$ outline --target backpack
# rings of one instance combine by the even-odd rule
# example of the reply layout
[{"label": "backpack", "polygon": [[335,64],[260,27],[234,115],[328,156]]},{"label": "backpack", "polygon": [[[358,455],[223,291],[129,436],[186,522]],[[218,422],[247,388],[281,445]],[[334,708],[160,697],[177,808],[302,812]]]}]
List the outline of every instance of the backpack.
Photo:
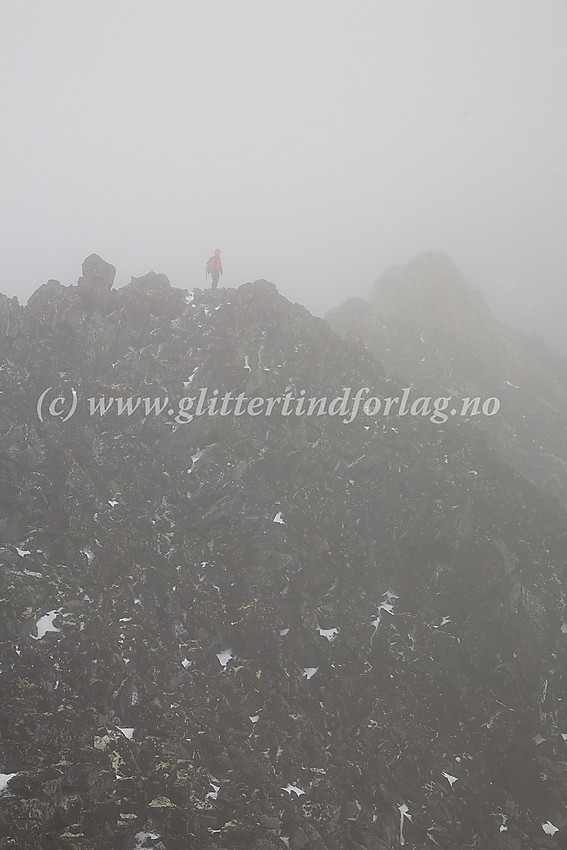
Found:
[{"label": "backpack", "polygon": [[214,271],[220,271],[221,265],[220,255],[213,255],[208,260],[206,269],[207,273],[212,275]]}]

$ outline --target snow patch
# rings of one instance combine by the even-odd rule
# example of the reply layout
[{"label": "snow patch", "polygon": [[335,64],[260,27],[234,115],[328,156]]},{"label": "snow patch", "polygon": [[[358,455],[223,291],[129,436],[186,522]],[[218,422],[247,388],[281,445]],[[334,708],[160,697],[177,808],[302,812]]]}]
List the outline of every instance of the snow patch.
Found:
[{"label": "snow patch", "polygon": [[36,640],[42,639],[47,632],[57,632],[61,631],[52,624],[60,612],[56,611],[52,611],[47,613],[38,619],[36,624],[38,633],[37,636],[32,635],[31,637]]},{"label": "snow patch", "polygon": [[189,386],[193,380],[198,370],[199,366],[196,366],[193,371],[189,376],[186,381],[183,381],[183,385],[184,387],[185,388]]},{"label": "snow patch", "polygon": [[13,777],[17,775],[17,773],[13,773],[9,774],[0,773],[0,792],[4,791],[7,787],[8,783]]},{"label": "snow patch", "polygon": [[307,667],[303,669],[303,676],[308,679],[312,678],[315,674],[318,671],[319,667]]},{"label": "snow patch", "polygon": [[279,511],[273,519],[273,523],[285,524],[285,523],[282,517],[282,513],[280,512]]},{"label": "snow patch", "polygon": [[230,660],[234,657],[234,655],[231,649],[226,649],[216,654],[222,667],[225,668]]},{"label": "snow patch", "polygon": [[150,832],[141,831],[135,834],[136,845],[134,850],[145,850],[149,846],[145,843],[148,839],[153,841],[157,840],[161,837],[159,834]]},{"label": "snow patch", "polygon": [[299,796],[304,795],[306,792],[298,786],[287,783],[289,784],[281,789],[285,791],[291,796],[292,792]]},{"label": "snow patch", "polygon": [[403,827],[405,819],[412,821],[412,817],[409,813],[409,807],[404,803],[400,805],[399,804],[398,809],[400,813],[400,845],[403,846],[405,845],[405,839],[403,835]]},{"label": "snow patch", "polygon": [[552,836],[557,832],[559,831],[557,827],[556,827],[548,820],[546,823],[542,824],[542,828],[545,833]]},{"label": "snow patch", "polygon": [[214,790],[207,793],[205,797],[205,799],[217,800],[218,794],[219,791],[221,786],[219,785],[215,785],[212,781],[211,784]]},{"label": "snow patch", "polygon": [[121,733],[128,739],[132,739],[134,731],[134,727],[118,727]]},{"label": "snow patch", "polygon": [[336,638],[336,636],[339,632],[339,628],[323,629],[317,626],[317,629],[320,635],[326,638],[331,642]]}]

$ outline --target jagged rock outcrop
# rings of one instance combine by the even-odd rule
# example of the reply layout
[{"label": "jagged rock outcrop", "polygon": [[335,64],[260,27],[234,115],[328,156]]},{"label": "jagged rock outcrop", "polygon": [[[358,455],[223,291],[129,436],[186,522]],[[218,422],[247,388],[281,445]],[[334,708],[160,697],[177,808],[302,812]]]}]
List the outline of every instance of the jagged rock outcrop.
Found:
[{"label": "jagged rock outcrop", "polygon": [[20,437],[0,445],[0,688],[0,847],[100,850],[250,848],[254,850],[384,850],[395,847],[549,848],[566,846],[567,651],[565,510],[493,453],[481,435],[456,418],[438,424],[423,416],[401,417],[285,414],[280,403],[265,413],[197,415],[196,404],[204,387],[207,405],[224,397],[341,399],[346,388],[368,387],[375,397],[399,396],[402,386],[356,340],[342,341],[323,320],[288,302],[266,281],[188,295],[154,273],[86,300],[78,288],[50,286],[20,313],[17,334],[3,337],[2,397],[8,428]]},{"label": "jagged rock outcrop", "polygon": [[95,253],[86,258],[82,266],[82,275],[78,281],[79,298],[89,307],[104,311],[109,300],[110,291],[114,281],[116,271],[115,267],[103,260]]},{"label": "jagged rock outcrop", "polygon": [[0,333],[2,339],[8,341],[16,337],[18,333],[18,328],[21,318],[22,310],[16,298],[9,298],[4,295],[0,295]]},{"label": "jagged rock outcrop", "polygon": [[506,326],[495,318],[486,305],[482,294],[472,288],[445,254],[419,254],[408,265],[387,271],[374,285],[368,299],[350,299],[330,312],[327,317],[333,328],[343,336],[357,335],[378,359],[384,370],[425,395],[447,395],[456,399],[497,397],[501,403],[498,415],[489,420],[481,415],[469,417],[471,425],[479,429],[501,457],[547,492],[567,501],[567,359],[546,348],[542,341]]}]

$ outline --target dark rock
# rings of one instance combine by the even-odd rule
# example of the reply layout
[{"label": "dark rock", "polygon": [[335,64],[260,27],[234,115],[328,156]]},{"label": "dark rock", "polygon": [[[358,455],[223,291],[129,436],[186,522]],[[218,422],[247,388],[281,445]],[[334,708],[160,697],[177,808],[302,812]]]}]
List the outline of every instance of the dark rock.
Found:
[{"label": "dark rock", "polygon": [[107,311],[110,304],[110,293],[116,273],[115,267],[105,261],[96,254],[92,254],[84,260],[82,267],[82,275],[78,281],[78,290],[81,303],[89,310],[96,310],[103,313]]},{"label": "dark rock", "polygon": [[306,834],[304,830],[300,827],[290,836],[289,843],[291,850],[304,850],[308,845],[308,839]]},{"label": "dark rock", "polygon": [[110,290],[113,284],[116,272],[115,267],[104,261],[101,257],[96,254],[91,254],[85,260],[82,265],[82,275],[78,280],[79,291],[89,288],[101,291]]}]

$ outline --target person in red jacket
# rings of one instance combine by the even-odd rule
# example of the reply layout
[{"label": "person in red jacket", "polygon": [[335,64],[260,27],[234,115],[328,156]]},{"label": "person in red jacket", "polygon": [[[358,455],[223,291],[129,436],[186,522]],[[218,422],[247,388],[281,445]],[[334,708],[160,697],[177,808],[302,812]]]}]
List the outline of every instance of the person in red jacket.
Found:
[{"label": "person in red jacket", "polygon": [[221,251],[217,248],[212,256],[208,259],[206,267],[206,278],[210,274],[212,278],[212,291],[217,288],[219,277],[223,272],[220,256]]}]

